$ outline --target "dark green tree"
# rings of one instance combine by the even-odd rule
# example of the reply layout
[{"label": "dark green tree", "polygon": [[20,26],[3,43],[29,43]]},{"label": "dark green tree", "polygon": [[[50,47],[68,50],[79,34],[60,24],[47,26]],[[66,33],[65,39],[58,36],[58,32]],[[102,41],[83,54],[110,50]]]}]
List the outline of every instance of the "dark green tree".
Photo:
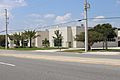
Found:
[{"label": "dark green tree", "polygon": [[0,46],[5,47],[5,35],[0,35]]},{"label": "dark green tree", "polygon": [[42,45],[45,47],[49,47],[49,41],[46,37],[45,40],[42,41]]},{"label": "dark green tree", "polygon": [[94,30],[102,34],[103,34],[103,40],[102,40],[105,44],[105,48],[108,49],[107,41],[108,43],[108,41],[112,41],[116,39],[113,39],[117,36],[115,32],[115,30],[116,29],[112,28],[112,25],[108,23],[104,24],[99,24],[94,27]]},{"label": "dark green tree", "polygon": [[54,30],[55,36],[53,36],[54,42],[54,46],[57,46],[59,48],[61,45],[62,47],[62,41],[63,37],[59,30],[56,30],[55,32]]},{"label": "dark green tree", "polygon": [[[101,33],[97,32],[92,29],[91,28],[88,32],[88,50],[91,50],[91,48],[93,44],[101,41],[102,40],[102,36],[103,36]],[[82,32],[78,35],[76,35],[75,40],[78,41],[85,42],[85,32]]]}]

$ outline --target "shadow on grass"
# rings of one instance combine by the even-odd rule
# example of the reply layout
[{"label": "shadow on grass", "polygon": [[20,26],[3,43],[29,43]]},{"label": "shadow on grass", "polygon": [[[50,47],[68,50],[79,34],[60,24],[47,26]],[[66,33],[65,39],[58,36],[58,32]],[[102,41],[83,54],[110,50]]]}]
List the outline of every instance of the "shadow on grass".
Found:
[{"label": "shadow on grass", "polygon": [[[9,48],[6,50],[27,50],[25,51],[29,50],[27,51],[32,50],[48,50],[59,49],[59,48],[47,47],[49,48]],[[1,47],[0,49],[5,50],[5,48]],[[60,48],[62,49],[68,49],[66,48]]]}]

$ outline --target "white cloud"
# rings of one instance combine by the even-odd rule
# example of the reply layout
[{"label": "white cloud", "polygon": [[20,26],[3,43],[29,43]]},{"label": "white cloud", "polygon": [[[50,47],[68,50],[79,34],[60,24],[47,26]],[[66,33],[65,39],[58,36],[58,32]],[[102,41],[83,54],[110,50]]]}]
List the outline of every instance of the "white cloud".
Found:
[{"label": "white cloud", "polygon": [[1,9],[5,8],[10,9],[18,7],[25,6],[27,5],[25,0],[0,0],[0,9]]},{"label": "white cloud", "polygon": [[[1,11],[0,14],[0,19],[4,19],[5,17],[5,12]],[[8,11],[8,16],[12,18],[13,18],[13,15],[9,12]]]},{"label": "white cloud", "polygon": [[0,23],[1,29],[4,29],[4,23],[5,17],[5,13],[4,9],[8,9],[8,17],[11,19],[13,19],[14,16],[12,15],[11,10],[18,7],[26,6],[27,4],[25,0],[0,0]]},{"label": "white cloud", "polygon": [[37,18],[44,18],[48,19],[51,18],[55,18],[55,14],[47,14],[41,15],[43,14],[31,13],[33,14],[29,14],[28,17]]},{"label": "white cloud", "polygon": [[43,18],[55,18],[55,14],[47,14],[43,16],[45,17]]},{"label": "white cloud", "polygon": [[96,17],[95,18],[93,21],[98,22],[100,22],[102,18],[103,19],[106,17],[102,16],[98,16]]},{"label": "white cloud", "polygon": [[26,22],[34,24],[46,25],[49,25],[61,23],[67,22],[71,20],[72,18],[71,17],[71,13],[66,13],[66,14],[62,16],[58,16],[55,14],[48,14],[50,13],[45,14],[33,13],[31,15],[30,13],[27,17],[28,21]]},{"label": "white cloud", "polygon": [[66,13],[65,15],[61,16],[57,16],[55,22],[60,23],[66,22],[71,19],[71,15],[73,14],[70,13]]},{"label": "white cloud", "polygon": [[106,17],[104,16],[96,16],[96,18],[95,16],[93,20],[89,20],[89,22],[88,22],[90,27],[92,27],[98,24],[102,24],[107,22],[104,18]]}]

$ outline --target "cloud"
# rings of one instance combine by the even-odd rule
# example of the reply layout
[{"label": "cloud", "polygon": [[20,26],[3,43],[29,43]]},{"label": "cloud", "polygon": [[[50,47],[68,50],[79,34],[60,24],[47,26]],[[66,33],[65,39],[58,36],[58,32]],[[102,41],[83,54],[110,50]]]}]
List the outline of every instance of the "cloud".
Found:
[{"label": "cloud", "polygon": [[[98,16],[94,17],[94,19],[90,20],[89,20],[88,24],[89,22],[89,27],[93,27],[98,24],[106,23],[106,22],[105,18],[104,20],[105,16]],[[99,20],[99,18],[100,18],[100,19]],[[102,19],[101,20],[101,18],[102,18]]]},{"label": "cloud", "polygon": [[47,14],[43,16],[45,17],[43,18],[55,18],[55,14]]},{"label": "cloud", "polygon": [[102,16],[96,16],[95,19],[92,20],[95,22],[100,22],[102,18],[103,19],[106,17]]},{"label": "cloud", "polygon": [[26,6],[27,4],[25,0],[0,0],[0,23],[1,29],[4,29],[4,23],[5,17],[5,13],[4,9],[8,9],[8,17],[11,19],[13,19],[14,16],[12,15],[11,10],[15,8]]},{"label": "cloud", "polygon": [[[0,14],[0,19],[4,19],[5,17],[5,12],[1,11]],[[12,18],[13,18],[13,15],[9,12],[8,11],[8,16]]]},{"label": "cloud", "polygon": [[17,7],[26,6],[27,4],[25,0],[0,0],[0,9],[7,8],[8,9],[12,9]]},{"label": "cloud", "polygon": [[25,17],[27,17],[27,22],[26,20],[27,24],[30,23],[35,24],[33,25],[37,24],[38,26],[38,24],[43,25],[48,25],[46,24],[50,25],[48,24],[54,24],[54,21],[56,17],[56,15],[54,14],[47,13],[47,14],[33,13],[31,14],[29,14]]},{"label": "cloud", "polygon": [[44,18],[48,19],[51,18],[55,18],[55,14],[47,14],[41,15],[43,14],[31,13],[33,14],[29,14],[28,17],[37,18]]},{"label": "cloud", "polygon": [[47,14],[31,13],[33,14],[29,14],[27,17],[28,20],[25,21],[28,23],[36,24],[45,25],[50,25],[62,23],[70,21],[72,19],[71,15],[73,14],[69,13],[64,14],[66,15],[60,16],[56,14],[47,13]]},{"label": "cloud", "polygon": [[71,15],[73,14],[69,13],[66,13],[65,15],[61,16],[57,16],[55,20],[56,23],[61,23],[66,22],[71,19]]}]

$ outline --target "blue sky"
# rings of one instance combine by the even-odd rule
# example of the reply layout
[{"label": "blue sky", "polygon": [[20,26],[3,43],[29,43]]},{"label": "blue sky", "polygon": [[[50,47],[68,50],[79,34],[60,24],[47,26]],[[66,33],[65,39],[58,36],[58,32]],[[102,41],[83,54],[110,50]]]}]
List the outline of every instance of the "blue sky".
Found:
[{"label": "blue sky", "polygon": [[[4,8],[7,8],[9,12],[9,18],[10,16],[9,25],[9,29],[25,29],[34,28],[39,26],[39,27],[41,26],[54,24],[71,21],[71,20],[82,19],[83,17],[83,13],[84,9],[83,6],[84,0],[0,0],[0,26],[3,31],[4,29]],[[89,17],[94,18],[115,17],[114,16],[120,17],[120,0],[88,0],[89,4],[90,2],[91,7],[88,11],[88,13]],[[90,26],[93,26],[99,23],[105,23],[109,22],[109,23],[113,24],[113,26],[119,27],[120,25],[120,19],[115,19],[117,20],[90,20],[89,23]]]}]

